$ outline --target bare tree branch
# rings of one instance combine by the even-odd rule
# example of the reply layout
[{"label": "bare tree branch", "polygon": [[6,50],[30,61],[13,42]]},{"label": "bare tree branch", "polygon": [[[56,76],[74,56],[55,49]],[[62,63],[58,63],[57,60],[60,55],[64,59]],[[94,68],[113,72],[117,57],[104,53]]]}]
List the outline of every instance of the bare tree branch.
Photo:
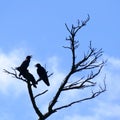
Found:
[{"label": "bare tree branch", "polygon": [[37,106],[35,100],[36,97],[43,94],[47,92],[48,91],[43,91],[45,92],[38,94],[40,95],[36,95],[34,98],[32,89],[31,85],[32,85],[29,80],[23,79],[23,78],[18,76],[16,71],[17,70],[13,68],[11,69],[15,72],[9,72],[8,70],[4,69],[3,69],[5,73],[12,75],[13,77],[23,81],[27,83],[28,92],[32,103],[34,109],[36,113],[40,118],[42,120],[44,120],[44,116],[43,115]]},{"label": "bare tree branch", "polygon": [[[57,105],[58,100],[63,92],[70,92],[70,90],[81,90],[86,89],[91,87],[95,87],[97,84],[97,82],[94,82],[93,79],[100,74],[100,73],[106,62],[107,61],[100,61],[100,59],[103,54],[103,53],[102,49],[97,49],[93,47],[92,48],[92,44],[91,40],[88,49],[88,51],[79,59],[76,58],[76,48],[77,50],[79,46],[79,42],[80,41],[76,40],[76,36],[79,30],[85,26],[89,20],[90,18],[89,14],[85,21],[82,21],[78,20],[76,26],[72,24],[71,28],[69,28],[67,24],[65,24],[66,28],[70,35],[66,38],[66,41],[70,42],[68,46],[62,46],[66,49],[69,49],[71,52],[71,59],[72,61],[70,65],[71,67],[67,74],[63,80],[61,84],[56,92],[56,93],[52,99],[49,103],[48,108],[48,110],[44,115],[38,107],[36,101],[35,101],[37,97],[40,97],[48,91],[49,90],[46,90],[36,95],[33,94],[32,85],[29,80],[23,78],[18,76],[16,69],[12,68],[13,72],[9,72],[8,70],[4,69],[4,72],[8,74],[12,75],[12,77],[16,78],[25,82],[26,82],[28,90],[29,95],[34,109],[39,118],[39,120],[44,120],[54,113],[64,108],[67,108],[75,104],[88,100],[92,99],[96,97],[102,93],[106,91],[106,84],[104,79],[104,84],[103,86],[99,85],[99,90],[94,92],[92,91],[90,95],[87,97],[81,98],[77,100],[75,100],[69,103],[67,103],[64,105],[60,104],[62,105],[59,107],[55,107],[56,103]],[[76,75],[76,73],[84,73],[80,78],[71,82],[70,80],[73,75]],[[37,83],[38,84],[41,80],[42,79],[38,79],[35,84]],[[49,77],[54,74],[52,73],[47,76]]]},{"label": "bare tree branch", "polygon": [[88,100],[92,99],[96,97],[102,93],[106,91],[106,84],[104,84],[104,88],[101,88],[100,86],[100,90],[96,92],[92,92],[92,95],[89,97],[84,98],[79,100],[74,101],[66,105],[64,105],[60,107],[55,108],[53,111],[57,111],[64,108],[67,108],[73,105],[74,104],[82,102]]},{"label": "bare tree branch", "polygon": [[34,96],[34,99],[46,93],[48,90],[47,90],[43,91],[43,92],[38,94]]},{"label": "bare tree branch", "polygon": [[23,81],[26,82],[27,82],[27,80],[22,78],[23,77],[19,77],[17,74],[16,69],[12,68],[11,69],[15,72],[11,72],[5,69],[3,69],[5,73],[12,75],[13,77]]},{"label": "bare tree branch", "polygon": [[[85,80],[82,80],[81,78],[81,80],[74,82],[69,85],[65,86],[63,89],[63,91],[77,89],[81,89],[94,86],[96,85],[96,82],[89,81],[95,78],[101,71],[103,66],[101,66],[99,70],[95,73],[91,72],[90,75],[89,74]],[[83,78],[84,78],[84,77],[83,76]]]},{"label": "bare tree branch", "polygon": [[72,54],[72,68],[73,70],[75,66],[75,62],[76,58],[75,60],[76,56],[75,49],[79,47],[79,41],[75,40],[75,37],[78,31],[84,26],[85,26],[88,21],[89,21],[90,17],[89,14],[86,20],[81,22],[81,25],[79,19],[78,22],[77,26],[72,25],[72,27],[70,30],[69,28],[66,23],[65,25],[67,29],[70,34],[69,38],[66,38],[66,40],[70,41],[70,47],[66,46],[68,47],[64,46],[62,47],[67,48],[71,50]]},{"label": "bare tree branch", "polygon": [[[105,63],[104,61],[100,63],[99,62],[97,63],[98,58],[101,57],[103,52],[102,49],[98,50],[92,47],[91,42],[90,43],[89,50],[87,54],[86,55],[85,54],[83,59],[77,62],[76,61],[76,55],[75,51],[77,47],[78,49],[79,43],[79,41],[77,41],[76,42],[75,37],[77,33],[82,27],[86,25],[86,24],[89,20],[89,15],[88,17],[84,22],[83,20],[81,26],[79,21],[78,20],[78,25],[76,26],[72,25],[71,30],[67,25],[66,23],[65,25],[67,29],[70,34],[69,38],[66,38],[66,40],[70,42],[70,46],[64,46],[62,47],[67,48],[71,50],[72,54],[72,66],[70,71],[63,81],[56,94],[51,102],[50,101],[49,107],[49,111],[53,111],[58,109],[53,109],[54,106],[57,102],[59,97],[62,92],[63,91],[77,89],[85,88],[94,86],[97,84],[91,81],[89,80],[91,80],[97,76],[101,71],[101,70]],[[92,71],[90,75],[88,75],[87,80],[86,78],[83,82],[79,83],[81,82],[75,82],[71,84],[68,86],[66,86],[67,83],[71,76],[77,72],[80,72],[84,70],[90,70],[97,69],[98,67],[98,71],[97,72],[93,74],[93,72]],[[104,91],[104,90],[101,92],[96,92],[96,94],[92,94],[95,96],[91,96],[93,97],[83,99],[83,100],[90,99],[94,98],[97,94],[98,95]],[[87,84],[86,86],[86,83],[89,83],[89,85]],[[80,99],[79,103],[81,101]],[[71,103],[72,104],[75,102]]]},{"label": "bare tree branch", "polygon": [[44,120],[44,117],[42,113],[37,106],[34,98],[31,86],[30,82],[27,82],[29,95],[34,109],[36,113],[40,118],[42,120]]}]

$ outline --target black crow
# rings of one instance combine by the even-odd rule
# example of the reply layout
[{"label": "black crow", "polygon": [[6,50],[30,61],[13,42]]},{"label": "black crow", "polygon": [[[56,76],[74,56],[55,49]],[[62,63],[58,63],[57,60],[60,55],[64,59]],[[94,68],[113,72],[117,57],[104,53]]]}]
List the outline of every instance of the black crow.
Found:
[{"label": "black crow", "polygon": [[32,56],[27,56],[26,58],[19,67],[15,68],[20,72],[19,75],[20,76],[24,74],[24,71],[25,73],[29,65],[30,61],[30,60]]},{"label": "black crow", "polygon": [[33,83],[31,84],[36,88],[37,88],[36,83],[37,83],[33,75],[27,70],[22,74],[25,79]]},{"label": "black crow", "polygon": [[37,74],[38,74],[40,79],[42,79],[47,86],[51,86],[50,85],[47,74],[46,69],[45,71],[44,67],[42,67],[39,63],[35,65],[37,68]]}]

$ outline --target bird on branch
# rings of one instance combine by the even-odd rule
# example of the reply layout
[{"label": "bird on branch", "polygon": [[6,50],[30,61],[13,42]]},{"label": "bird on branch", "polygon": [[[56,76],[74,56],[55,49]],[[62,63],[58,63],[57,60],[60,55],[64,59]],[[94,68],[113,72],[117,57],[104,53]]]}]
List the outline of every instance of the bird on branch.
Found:
[{"label": "bird on branch", "polygon": [[48,78],[47,73],[44,67],[42,67],[39,63],[34,66],[37,67],[37,73],[39,77],[39,79],[43,80],[46,85],[49,86],[50,86],[50,84]]},{"label": "bird on branch", "polygon": [[20,73],[19,72],[19,77],[24,74],[24,71],[25,73],[29,65],[30,61],[32,57],[33,56],[27,56],[26,58],[19,67],[16,67],[16,71],[17,69]]},{"label": "bird on branch", "polygon": [[22,74],[25,79],[29,82],[32,82],[32,85],[36,88],[38,87],[36,85],[37,83],[33,75],[27,70]]}]

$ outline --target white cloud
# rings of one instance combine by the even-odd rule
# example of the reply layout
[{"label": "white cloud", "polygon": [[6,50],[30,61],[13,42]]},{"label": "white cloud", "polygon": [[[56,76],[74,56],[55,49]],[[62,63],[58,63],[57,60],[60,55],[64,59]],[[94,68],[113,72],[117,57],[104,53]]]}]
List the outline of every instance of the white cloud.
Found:
[{"label": "white cloud", "polygon": [[120,80],[120,59],[119,59],[112,57],[108,57],[108,63],[104,70],[104,73],[106,73],[106,79],[108,91],[107,93],[109,93],[108,97],[109,95],[110,99],[108,100],[113,100],[114,98],[114,101],[117,97],[117,99],[120,98],[119,96],[120,86],[119,88]]},{"label": "white cloud", "polygon": [[[8,94],[13,93],[11,94],[19,95],[20,93],[24,93],[27,89],[26,90],[26,86],[24,82],[12,77],[12,75],[10,75],[6,73],[5,73],[3,69],[5,69],[11,72],[15,72],[10,68],[12,67],[14,68],[20,65],[23,60],[25,59],[26,55],[24,50],[22,49],[16,49],[18,50],[14,50],[8,53],[3,53],[5,52],[0,51],[0,92],[2,92],[2,93],[7,95]],[[37,75],[36,72],[35,64],[38,62],[35,58],[34,60],[34,55],[33,57],[29,67],[30,72],[35,75],[36,79],[39,77]]]},{"label": "white cloud", "polygon": [[[13,72],[11,68],[12,67],[14,68],[22,63],[20,62],[23,61],[25,58],[25,54],[24,50],[20,49],[16,50],[14,50],[8,53],[3,53],[5,52],[0,51],[0,92],[4,93],[5,94],[10,94],[10,92],[12,92],[17,95],[18,94],[26,90],[25,86],[26,87],[23,82],[18,80],[14,78],[10,75],[7,74],[2,70],[5,69],[9,71]],[[59,80],[63,80],[64,74],[58,70],[58,58],[54,56],[54,57],[49,58],[47,62],[48,63],[46,67],[49,72],[49,75],[51,72],[55,73],[49,78],[50,80],[51,87],[50,85],[49,90],[51,92],[55,92],[56,87],[62,82]],[[34,55],[33,58],[31,61],[29,68],[30,72],[35,75],[35,78],[38,79],[38,76],[36,72],[36,67],[35,69],[34,65],[39,62],[42,63],[44,62],[39,61],[34,58]],[[42,82],[40,82],[38,86],[38,89],[37,88],[36,92],[40,92],[42,91],[38,91],[41,89],[41,90],[45,90],[46,89],[46,85]],[[42,65],[44,66],[43,63]],[[40,89],[39,88],[40,86]],[[42,86],[42,89],[41,88]]]},{"label": "white cloud", "polygon": [[[102,118],[107,117],[105,118],[109,117],[108,118],[114,117],[112,118],[118,118],[119,117],[120,119],[120,105],[116,103],[112,103],[111,101],[111,103],[101,102],[100,104],[100,101],[98,107],[94,109],[94,112],[97,114],[95,115],[99,115],[100,118],[104,117]],[[98,110],[98,108],[99,108],[99,109]]]},{"label": "white cloud", "polygon": [[[113,119],[119,120],[120,118],[120,103],[119,105],[120,98],[119,94],[120,94],[120,63],[120,59],[115,58],[113,57],[109,57],[107,56],[108,61],[107,64],[103,70],[101,76],[97,78],[99,82],[99,79],[100,81],[106,73],[106,78],[107,90],[104,94],[99,97],[95,98],[95,100],[91,102],[92,106],[90,109],[91,112],[90,113],[86,111],[85,110],[86,115],[84,117],[80,112],[79,114],[73,113],[72,115],[68,116],[66,115],[64,118],[64,120],[82,120],[104,120],[102,119],[109,120],[115,120]],[[88,100],[87,102],[89,102]]]},{"label": "white cloud", "polygon": [[[101,76],[97,78],[98,82],[102,80],[104,75],[106,74],[106,78],[107,90],[104,94],[93,102],[94,106],[90,108],[93,113],[90,116],[89,112],[88,115],[84,116],[77,114],[73,112],[72,114],[68,116],[69,115],[64,116],[64,120],[81,120],[79,119],[86,120],[100,120],[105,118],[107,120],[107,118],[113,117],[114,118],[120,118],[120,106],[118,103],[120,100],[119,93],[120,89],[119,85],[120,77],[120,59],[117,59],[113,57],[108,57],[107,55],[108,62],[107,64],[101,73]],[[14,94],[18,94],[26,90],[24,83],[19,81],[15,79],[3,72],[3,69],[6,69],[11,71],[11,67],[15,67],[20,64],[23,60],[25,56],[25,54],[23,51],[19,50],[14,50],[16,51],[11,51],[10,53],[6,54],[2,52],[0,52],[0,92],[5,93],[6,93],[10,92],[10,88],[12,93],[14,90]],[[49,90],[46,94],[42,96],[42,99],[38,99],[39,103],[44,102],[43,99],[46,100],[48,100],[48,102],[45,101],[45,104],[41,104],[43,105],[41,107],[44,112],[47,110],[47,106],[52,98],[56,92],[61,83],[65,76],[65,73],[59,69],[59,58],[58,58],[54,56],[54,57],[49,58],[47,62],[47,69],[49,72],[49,73],[53,72],[54,74],[49,78],[50,80],[50,87],[48,87],[41,82],[42,83],[39,83],[37,91],[36,89],[36,93],[37,93],[43,90],[47,89]],[[38,77],[35,70],[34,64],[40,61],[33,59],[33,61],[31,61],[30,68],[31,72],[34,73],[36,78]],[[69,92],[69,95],[64,96],[68,98],[64,99],[64,102],[67,102],[71,97],[72,99],[76,96],[76,92]],[[69,110],[68,113],[69,114]]]},{"label": "white cloud", "polygon": [[108,61],[112,67],[114,67],[116,69],[120,69],[120,58],[110,57],[108,57]]},{"label": "white cloud", "polygon": [[99,118],[103,119],[103,118],[107,120],[110,118],[113,120],[116,119],[116,120],[120,119],[120,103],[119,105],[120,98],[119,93],[120,95],[120,86],[119,88],[120,84],[120,59],[112,57],[108,57],[108,61],[107,65],[104,69],[103,72],[106,73],[106,77],[107,91],[106,91],[101,99],[97,100],[96,105],[97,103],[97,107],[94,108],[94,112],[99,116]]},{"label": "white cloud", "polygon": [[91,113],[92,112],[88,113],[87,112],[88,108],[85,109],[87,110],[83,112],[86,112],[86,115],[81,115],[81,113],[77,114],[76,113],[72,114],[68,115],[70,116],[66,115],[63,120],[112,120],[116,119],[114,120],[119,120],[120,116],[120,106],[113,104],[107,104],[102,103],[94,109],[94,108],[91,108],[91,112],[92,110],[93,109],[95,110]]},{"label": "white cloud", "polygon": [[20,61],[23,56],[24,52],[23,54],[23,51],[19,50],[15,50],[11,52],[6,54],[7,53],[0,52],[0,90],[1,92],[6,94],[8,91],[14,89],[15,92],[19,92],[22,91],[23,88],[19,81],[18,81],[10,76],[11,75],[6,74],[3,69],[5,69],[11,71],[12,71],[11,67],[13,67],[13,68],[17,66],[18,65]]}]

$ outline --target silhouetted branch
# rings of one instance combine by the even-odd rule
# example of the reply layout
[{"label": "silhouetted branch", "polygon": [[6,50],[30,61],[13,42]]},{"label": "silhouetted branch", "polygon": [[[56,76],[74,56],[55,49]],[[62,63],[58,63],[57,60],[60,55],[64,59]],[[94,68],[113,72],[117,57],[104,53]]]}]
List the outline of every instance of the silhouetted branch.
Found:
[{"label": "silhouetted branch", "polygon": [[[83,59],[76,62],[76,50],[79,46],[79,41],[75,40],[75,37],[78,31],[84,26],[85,26],[88,21],[89,21],[90,17],[88,15],[88,17],[84,22],[83,20],[81,25],[79,20],[77,26],[72,25],[71,30],[65,23],[65,25],[67,29],[70,34],[69,38],[66,38],[66,40],[70,42],[70,46],[63,46],[63,47],[71,50],[72,56],[72,64],[70,72],[67,75],[63,81],[57,92],[50,103],[48,108],[51,113],[56,110],[64,108],[63,106],[59,108],[53,109],[53,108],[57,102],[59,97],[62,92],[63,91],[77,89],[85,88],[90,87],[92,87],[96,85],[96,83],[91,81],[94,78],[101,72],[101,70],[105,63],[105,61],[99,62],[98,61],[98,60],[102,55],[103,52],[102,49],[98,50],[92,47],[91,42],[90,40],[90,43],[89,50],[87,54],[84,54],[84,55]],[[70,84],[71,85],[66,85],[71,76],[77,72],[80,72],[84,70],[84,71],[88,70],[92,70],[90,74],[91,75],[88,75],[86,79],[81,82],[81,81],[76,82],[76,81]],[[72,104],[80,102],[85,100],[94,98],[95,97],[101,93],[105,91],[104,89],[103,91],[95,92],[92,96],[92,97],[87,98],[77,101],[74,102],[67,105],[65,106],[67,107],[72,105]],[[99,70],[95,73],[92,71],[97,69]]]},{"label": "silhouetted branch", "polygon": [[45,117],[43,115],[37,106],[34,98],[31,86],[29,81],[27,82],[29,95],[34,109],[36,113],[41,119],[41,120],[45,120],[43,118]]},{"label": "silhouetted branch", "polygon": [[63,91],[67,90],[76,89],[81,89],[94,86],[96,85],[96,82],[89,81],[95,78],[101,71],[103,66],[98,66],[100,67],[96,73],[94,73],[91,71],[90,75],[88,75],[86,79],[83,79],[85,80],[82,79],[86,77],[81,77],[83,78],[78,81],[76,81],[70,84],[71,85],[66,85],[63,89]]},{"label": "silhouetted branch", "polygon": [[3,69],[5,73],[12,75],[13,77],[23,81],[26,82],[27,82],[27,80],[22,78],[23,77],[19,77],[16,71],[16,69],[12,68],[11,69],[15,72],[11,72],[5,69]]},{"label": "silhouetted branch", "polygon": [[92,99],[96,97],[102,93],[106,91],[106,84],[104,84],[104,88],[101,88],[100,86],[100,90],[96,92],[92,92],[92,95],[89,97],[84,98],[79,100],[74,101],[66,105],[60,106],[62,107],[58,107],[54,109],[53,110],[53,111],[57,111],[61,109],[69,107],[73,105],[74,104],[82,102],[88,100]]},{"label": "silhouetted branch", "polygon": [[32,88],[31,85],[32,85],[29,80],[23,79],[23,78],[18,76],[16,70],[17,69],[11,68],[14,72],[9,72],[8,70],[4,69],[3,69],[5,73],[12,75],[13,77],[23,81],[27,83],[27,86],[30,98],[34,109],[36,113],[41,119],[42,120],[44,120],[44,116],[43,115],[37,106],[35,100],[35,98],[47,92],[47,90],[39,94],[34,97],[33,94]]},{"label": "silhouetted branch", "polygon": [[43,91],[43,92],[38,94],[34,96],[34,99],[37,98],[37,97],[42,95],[46,93],[48,90],[47,90]]},{"label": "silhouetted branch", "polygon": [[86,24],[89,20],[89,15],[88,18],[83,22],[82,22],[81,26],[79,21],[77,26],[72,25],[72,27],[70,30],[69,28],[66,23],[65,25],[67,29],[70,34],[69,38],[66,38],[66,40],[70,42],[70,47],[68,46],[63,48],[67,48],[71,50],[72,54],[72,66],[71,70],[66,77],[62,83],[56,94],[53,99],[50,103],[49,108],[50,111],[52,111],[53,106],[56,104],[57,100],[59,97],[64,87],[73,73],[74,73],[75,63],[76,63],[75,58],[76,58],[75,55],[76,57],[75,53],[75,49],[78,48],[79,44],[79,43],[80,42],[75,40],[75,36],[79,29],[80,30],[83,26],[87,25]]},{"label": "silhouetted branch", "polygon": [[[71,29],[69,29],[69,28],[66,23],[65,25],[68,31],[71,35],[72,36],[74,37],[79,30],[86,25],[86,24],[90,19],[89,13],[88,16],[86,20],[80,22],[80,20],[78,20],[77,26],[74,26],[73,23]],[[68,38],[68,40],[69,40],[69,39]]]},{"label": "silhouetted branch", "polygon": [[[66,41],[70,42],[68,46],[62,46],[65,48],[70,50],[71,52],[71,58],[72,62],[71,63],[71,67],[67,74],[63,80],[61,84],[56,92],[56,93],[52,99],[49,103],[48,108],[48,110],[44,115],[38,107],[36,101],[35,101],[37,97],[39,97],[46,93],[49,90],[46,90],[34,96],[31,85],[30,80],[27,79],[29,77],[26,77],[26,71],[23,75],[22,73],[23,78],[19,76],[18,75],[16,69],[12,68],[13,72],[9,72],[8,70],[4,69],[4,72],[13,76],[14,77],[27,83],[28,92],[34,109],[39,118],[39,120],[44,120],[54,113],[64,108],[67,108],[75,104],[88,100],[92,99],[96,97],[102,93],[106,91],[106,87],[105,78],[104,80],[104,84],[103,86],[99,85],[99,90],[94,92],[92,91],[90,96],[84,98],[80,98],[69,103],[66,103],[66,105],[62,105],[62,102],[60,107],[55,107],[56,103],[57,105],[58,100],[60,97],[61,93],[66,92],[70,93],[70,90],[81,90],[86,89],[90,87],[95,87],[97,84],[97,82],[94,82],[93,79],[100,74],[101,71],[106,62],[107,61],[100,61],[100,58],[103,54],[102,48],[97,50],[96,48],[92,47],[92,42],[90,41],[89,45],[88,50],[85,54],[84,52],[83,58],[82,56],[81,59],[77,59],[76,56],[76,48],[77,50],[79,46],[79,42],[80,41],[76,40],[76,35],[80,29],[86,25],[90,18],[89,14],[85,21],[81,21],[79,19],[76,26],[72,24],[71,28],[69,28],[67,24],[65,24],[66,28],[70,35],[66,38]],[[71,82],[70,81],[71,77],[74,75],[76,75],[76,73],[83,73],[83,75],[78,79]],[[33,80],[35,81],[35,85],[40,81],[42,80],[40,79],[36,80],[38,81]],[[31,75],[33,78],[32,74],[27,71],[27,75]],[[47,76],[49,77],[54,74],[52,73]],[[29,63],[30,61],[31,60],[27,61]],[[22,69],[21,72],[23,72]],[[20,68],[19,66],[18,68]],[[35,87],[37,87],[36,85]]]}]

